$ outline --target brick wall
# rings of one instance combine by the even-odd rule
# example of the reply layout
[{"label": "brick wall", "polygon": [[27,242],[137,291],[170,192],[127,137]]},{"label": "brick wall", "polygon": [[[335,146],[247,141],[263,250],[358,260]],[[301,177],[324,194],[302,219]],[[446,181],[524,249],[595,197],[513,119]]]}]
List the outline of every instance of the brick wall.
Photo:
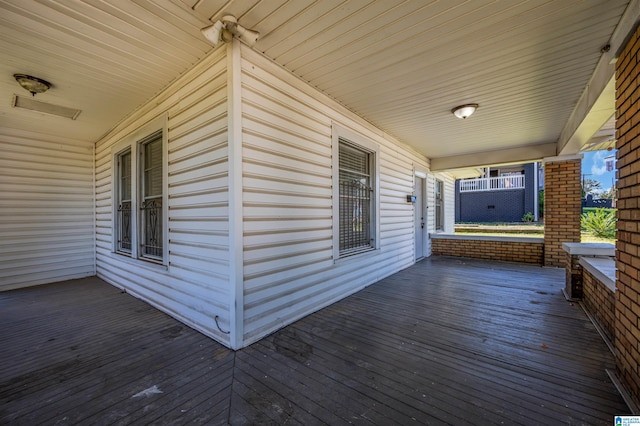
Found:
[{"label": "brick wall", "polygon": [[537,240],[530,242],[522,242],[491,240],[465,239],[454,239],[432,238],[432,255],[440,255],[506,261],[536,264],[542,265],[543,259],[543,243]]},{"label": "brick wall", "polygon": [[638,103],[640,92],[637,75],[640,71],[639,57],[640,45],[640,30],[636,30],[616,61],[616,137],[618,180],[618,223],[616,265],[618,272],[617,276],[615,345],[617,354],[617,375],[631,393],[635,402],[640,404],[640,259],[640,133]]},{"label": "brick wall", "polygon": [[583,268],[582,273],[583,291],[584,295],[583,302],[586,308],[592,315],[598,323],[611,343],[615,342],[615,295],[608,287],[595,277],[587,270]]},{"label": "brick wall", "polygon": [[558,158],[545,161],[545,178],[544,187],[545,191],[544,212],[544,224],[545,230],[544,241],[544,266],[565,267],[565,253],[562,247],[562,242],[580,242],[581,188],[581,158],[565,159]]}]

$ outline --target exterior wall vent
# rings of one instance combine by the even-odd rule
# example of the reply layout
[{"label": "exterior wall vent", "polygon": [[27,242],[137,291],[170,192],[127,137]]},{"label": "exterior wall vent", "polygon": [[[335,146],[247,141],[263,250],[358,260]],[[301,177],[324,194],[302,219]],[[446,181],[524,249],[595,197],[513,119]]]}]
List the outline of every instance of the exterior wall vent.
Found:
[{"label": "exterior wall vent", "polygon": [[12,101],[12,106],[15,108],[20,108],[57,116],[68,118],[74,120],[78,117],[81,112],[81,110],[66,107],[47,103],[39,101],[26,97],[14,95]]}]

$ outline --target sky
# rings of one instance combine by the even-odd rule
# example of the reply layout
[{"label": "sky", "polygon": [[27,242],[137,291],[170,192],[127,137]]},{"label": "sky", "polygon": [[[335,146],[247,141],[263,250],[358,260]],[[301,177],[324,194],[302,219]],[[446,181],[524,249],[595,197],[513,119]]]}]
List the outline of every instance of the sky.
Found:
[{"label": "sky", "polygon": [[611,156],[615,157],[616,150],[608,151],[599,151],[585,152],[582,162],[582,179],[590,179],[600,181],[602,190],[603,191],[610,189],[615,178],[615,169],[612,171],[606,171],[605,158]]}]

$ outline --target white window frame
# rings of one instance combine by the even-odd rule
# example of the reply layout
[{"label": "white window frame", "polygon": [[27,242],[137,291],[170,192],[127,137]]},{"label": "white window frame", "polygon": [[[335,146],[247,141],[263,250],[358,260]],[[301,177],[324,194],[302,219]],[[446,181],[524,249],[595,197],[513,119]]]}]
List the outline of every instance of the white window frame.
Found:
[{"label": "white window frame", "polygon": [[[379,145],[361,135],[347,129],[333,122],[332,127],[332,190],[333,199],[332,214],[333,236],[333,255],[334,261],[354,258],[371,252],[380,248],[380,185],[379,181],[380,171],[380,149]],[[360,250],[344,254],[340,254],[340,197],[339,174],[339,149],[341,140],[371,155],[370,178],[370,184],[373,190],[371,197],[371,211],[370,224],[371,246]]]},{"label": "white window frame", "polygon": [[[168,173],[167,124],[166,116],[163,116],[134,131],[112,147],[111,151],[112,167],[112,204],[113,210],[112,221],[113,225],[112,229],[113,241],[112,251],[124,257],[142,261],[146,264],[156,264],[167,265],[168,261]],[[144,166],[142,152],[143,144],[149,141],[149,137],[159,132],[162,134],[162,219],[161,227],[162,231],[162,257],[144,255],[140,245],[142,234],[142,218],[141,203]],[[131,251],[121,250],[118,245],[119,230],[118,205],[120,190],[120,177],[118,169],[118,157],[127,152],[131,153]]]}]

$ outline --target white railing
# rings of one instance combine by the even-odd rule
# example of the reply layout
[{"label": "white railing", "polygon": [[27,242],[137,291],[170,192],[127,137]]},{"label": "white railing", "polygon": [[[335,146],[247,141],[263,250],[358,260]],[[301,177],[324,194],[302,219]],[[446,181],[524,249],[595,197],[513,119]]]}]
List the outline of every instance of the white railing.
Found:
[{"label": "white railing", "polygon": [[460,192],[488,191],[497,190],[520,189],[525,189],[525,175],[514,175],[512,176],[506,176],[486,178],[466,179],[460,181]]}]

